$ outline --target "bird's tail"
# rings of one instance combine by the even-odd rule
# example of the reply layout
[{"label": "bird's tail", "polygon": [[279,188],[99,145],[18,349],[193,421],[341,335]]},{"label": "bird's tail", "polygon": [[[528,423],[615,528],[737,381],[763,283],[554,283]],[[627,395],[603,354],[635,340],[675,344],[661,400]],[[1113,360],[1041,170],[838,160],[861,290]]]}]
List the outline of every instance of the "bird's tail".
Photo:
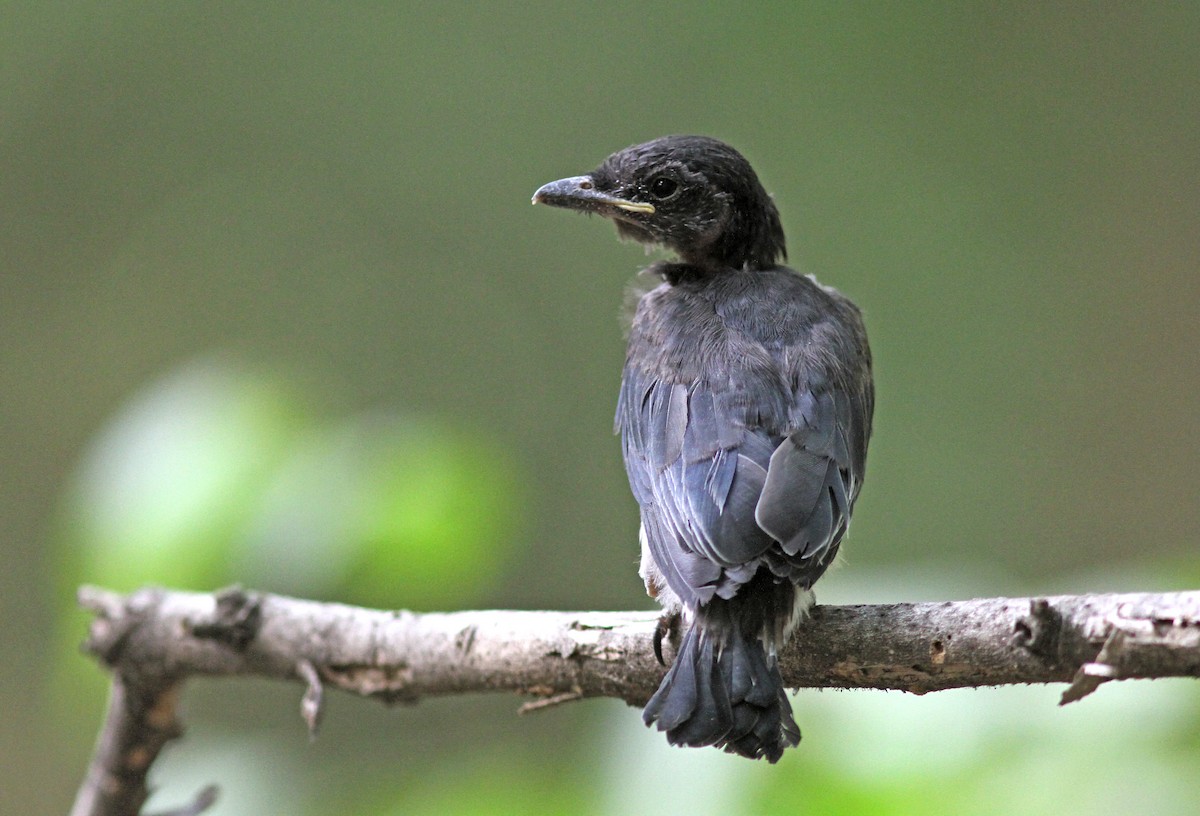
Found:
[{"label": "bird's tail", "polygon": [[800,737],[774,656],[768,656],[758,636],[746,634],[740,626],[723,626],[710,618],[719,602],[702,607],[685,633],[672,666],[644,710],[643,721],[665,732],[670,744],[696,747],[712,745],[745,757],[777,763],[786,748],[797,745]]}]

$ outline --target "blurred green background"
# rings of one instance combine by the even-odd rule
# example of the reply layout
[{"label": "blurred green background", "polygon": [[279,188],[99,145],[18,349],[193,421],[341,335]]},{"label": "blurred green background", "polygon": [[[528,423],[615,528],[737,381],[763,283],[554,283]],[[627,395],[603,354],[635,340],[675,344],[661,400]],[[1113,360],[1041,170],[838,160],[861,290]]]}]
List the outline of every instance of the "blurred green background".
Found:
[{"label": "blurred green background", "polygon": [[[879,396],[868,478],[842,567],[821,582],[824,603],[1200,587],[1198,454],[1200,182],[1200,4],[1176,4],[585,4],[177,3],[5,3],[0,18],[0,508],[4,661],[0,667],[0,813],[63,813],[82,774],[104,706],[106,676],[77,650],[87,619],[72,608],[74,585],[216,587],[226,583],[386,607],[647,608],[636,571],[636,516],[610,429],[623,351],[618,314],[623,288],[646,259],[603,223],[527,204],[539,183],[588,170],[614,149],[670,132],[699,132],[730,140],[750,158],[782,210],[794,265],[851,294],[864,308],[876,357]],[[981,690],[926,695],[800,692],[794,702],[806,741],[775,768],[705,751],[671,750],[622,703],[595,700],[518,719],[513,696],[440,699],[393,710],[335,695],[321,737],[310,745],[298,713],[299,687],[248,680],[192,683],[186,696],[188,733],[156,766],[154,808],[177,805],[209,781],[224,787],[214,814],[677,813],[982,814],[1193,813],[1200,748],[1200,688],[1183,680],[1108,686],[1081,704],[1057,710],[1057,688]]]}]

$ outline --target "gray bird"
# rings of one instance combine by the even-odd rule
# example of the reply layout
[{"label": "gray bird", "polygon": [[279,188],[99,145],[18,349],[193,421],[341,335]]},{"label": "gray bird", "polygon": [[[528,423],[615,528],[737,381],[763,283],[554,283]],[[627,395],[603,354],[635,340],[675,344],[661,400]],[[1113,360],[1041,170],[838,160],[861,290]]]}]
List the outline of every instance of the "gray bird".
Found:
[{"label": "gray bird", "polygon": [[783,266],[785,240],[776,207],[744,157],[724,142],[700,136],[668,136],[614,153],[590,174],[551,182],[537,190],[532,201],[612,218],[620,236],[673,251],[679,259],[650,266],[663,282],[640,298],[633,318],[616,417],[631,489],[641,509],[641,574],[647,590],[665,609],[654,647],[661,661],[661,639],[682,622],[683,632],[674,661],[642,715],[675,745],[716,746],[746,757],[776,761],[801,739],[777,666],[777,655],[813,602],[811,588],[835,558],[863,481],[874,399],[870,352],[860,312],[845,296]]}]

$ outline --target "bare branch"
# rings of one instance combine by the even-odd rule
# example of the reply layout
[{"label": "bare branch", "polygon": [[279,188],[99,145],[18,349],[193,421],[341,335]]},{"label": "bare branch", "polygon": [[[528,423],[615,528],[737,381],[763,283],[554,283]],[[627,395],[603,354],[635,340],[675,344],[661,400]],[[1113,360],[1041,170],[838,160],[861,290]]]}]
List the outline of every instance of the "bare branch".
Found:
[{"label": "bare branch", "polygon": [[[424,614],[372,610],[231,589],[211,594],[146,589],[124,596],[86,586],[80,590],[80,603],[97,614],[85,647],[115,671],[113,703],[73,816],[136,814],[145,796],[145,772],[164,742],[178,734],[173,705],[179,683],[189,676],[255,675],[304,683],[303,715],[311,730],[320,716],[323,688],[333,687],[388,702],[416,700],[423,696],[511,690],[544,700],[525,710],[596,696],[617,697],[633,705],[644,705],[665,671],[655,658],[653,640],[659,616],[653,612],[474,611]],[[1200,592],[1077,596],[866,606],[817,606],[779,658],[785,684],[795,687],[876,688],[922,693],[956,687],[1069,682],[1062,703],[1078,700],[1108,680],[1176,676],[1200,677]]]},{"label": "bare branch", "polygon": [[118,673],[113,680],[105,725],[100,734],[92,760],[71,812],[71,816],[98,816],[102,814],[138,814],[148,795],[146,780],[151,764],[165,744],[182,733],[175,714],[179,683],[169,683],[151,688],[138,688]]}]

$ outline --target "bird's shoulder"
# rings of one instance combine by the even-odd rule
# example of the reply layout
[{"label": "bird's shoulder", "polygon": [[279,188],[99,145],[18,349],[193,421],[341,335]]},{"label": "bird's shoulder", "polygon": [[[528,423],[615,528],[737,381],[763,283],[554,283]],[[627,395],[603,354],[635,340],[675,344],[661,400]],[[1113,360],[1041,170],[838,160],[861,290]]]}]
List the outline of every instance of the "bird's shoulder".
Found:
[{"label": "bird's shoulder", "polygon": [[789,380],[811,376],[822,378],[833,368],[843,368],[865,354],[867,368],[870,364],[861,314],[852,302],[833,289],[783,266],[770,269],[735,271],[700,279],[685,279],[675,284],[665,282],[637,294],[630,329],[628,362],[652,378],[685,384],[706,379],[719,386],[723,377],[749,377],[756,382],[774,376]]}]

